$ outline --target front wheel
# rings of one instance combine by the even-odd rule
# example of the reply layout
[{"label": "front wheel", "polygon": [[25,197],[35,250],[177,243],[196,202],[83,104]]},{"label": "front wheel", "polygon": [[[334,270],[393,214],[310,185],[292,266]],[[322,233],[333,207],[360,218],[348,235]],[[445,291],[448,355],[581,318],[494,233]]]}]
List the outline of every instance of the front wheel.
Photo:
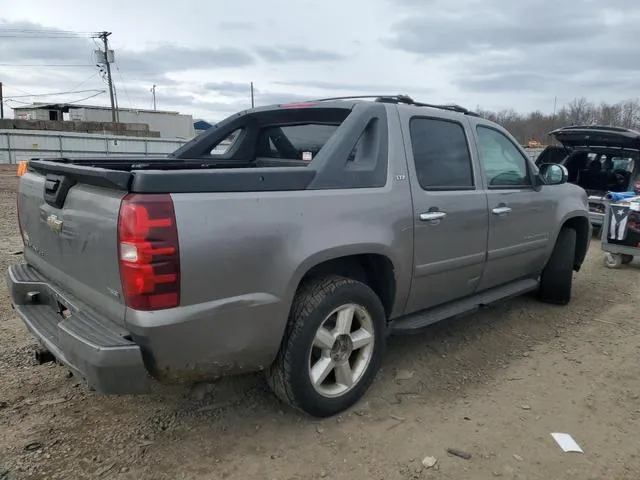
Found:
[{"label": "front wheel", "polygon": [[315,279],[304,285],[295,297],[289,318],[289,323],[282,346],[274,363],[267,372],[267,379],[277,398],[295,408],[315,417],[327,417],[340,413],[354,404],[365,394],[379,369],[385,345],[386,316],[381,301],[373,291],[363,283],[347,278],[332,276]]},{"label": "front wheel", "polygon": [[575,230],[570,228],[562,228],[559,234],[553,251],[550,258],[541,275],[539,293],[539,298],[543,301],[554,304],[563,305],[569,303],[571,296],[573,276],[573,269],[576,247],[577,235]]}]

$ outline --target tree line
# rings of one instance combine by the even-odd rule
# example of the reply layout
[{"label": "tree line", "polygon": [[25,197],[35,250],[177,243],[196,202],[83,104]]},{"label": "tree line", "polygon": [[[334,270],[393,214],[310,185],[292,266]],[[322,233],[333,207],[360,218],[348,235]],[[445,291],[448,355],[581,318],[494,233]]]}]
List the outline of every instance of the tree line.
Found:
[{"label": "tree line", "polygon": [[640,130],[640,99],[631,99],[612,104],[604,102],[596,104],[581,96],[562,106],[553,113],[547,114],[537,111],[524,114],[519,113],[512,109],[507,109],[497,112],[493,112],[479,108],[475,111],[485,118],[501,125],[509,131],[523,146],[527,146],[530,141],[536,141],[546,145],[552,143],[548,133],[556,128],[573,125],[594,125],[613,126]]}]

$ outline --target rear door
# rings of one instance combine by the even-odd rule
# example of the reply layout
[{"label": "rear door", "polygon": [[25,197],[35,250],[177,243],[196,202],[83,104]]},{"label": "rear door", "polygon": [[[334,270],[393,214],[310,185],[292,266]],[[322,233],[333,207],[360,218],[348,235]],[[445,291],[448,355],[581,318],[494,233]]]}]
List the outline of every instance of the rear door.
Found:
[{"label": "rear door", "polygon": [[470,295],[476,290],[485,263],[488,226],[487,200],[485,192],[478,185],[478,177],[473,165],[469,147],[468,125],[460,121],[460,115],[452,115],[450,119],[411,115],[412,110],[401,111],[405,142],[414,208],[414,262],[412,286],[405,313],[410,313]]},{"label": "rear door", "polygon": [[548,246],[556,217],[556,209],[555,200],[534,187],[534,168],[527,157],[510,137],[497,127],[479,123],[475,119],[470,121],[474,128],[477,141],[478,156],[488,200],[489,214],[489,227],[487,263],[478,289],[483,290],[531,276],[541,269],[545,261],[545,250]]}]

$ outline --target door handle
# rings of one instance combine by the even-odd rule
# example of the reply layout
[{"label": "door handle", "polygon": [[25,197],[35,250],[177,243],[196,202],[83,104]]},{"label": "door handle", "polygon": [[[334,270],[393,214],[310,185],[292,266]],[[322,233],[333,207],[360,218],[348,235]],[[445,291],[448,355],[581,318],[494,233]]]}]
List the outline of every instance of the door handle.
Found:
[{"label": "door handle", "polygon": [[492,209],[492,213],[499,216],[508,214],[513,210],[509,207],[505,206],[500,206],[502,207],[497,207]]},{"label": "door handle", "polygon": [[443,219],[447,215],[446,212],[437,211],[434,211],[430,212],[420,213],[420,220],[423,221],[434,221]]}]

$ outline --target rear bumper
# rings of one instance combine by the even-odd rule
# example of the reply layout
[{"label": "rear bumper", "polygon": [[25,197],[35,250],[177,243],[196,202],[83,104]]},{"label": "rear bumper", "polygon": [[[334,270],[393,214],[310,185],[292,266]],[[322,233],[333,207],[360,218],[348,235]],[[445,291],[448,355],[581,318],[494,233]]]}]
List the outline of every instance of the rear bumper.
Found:
[{"label": "rear bumper", "polygon": [[[38,271],[26,264],[10,266],[7,276],[7,283],[14,309],[32,333],[58,360],[69,368],[75,375],[84,379],[90,387],[101,393],[108,394],[134,394],[145,393],[149,390],[151,379],[145,368],[140,347],[130,339],[128,332],[107,319],[96,314],[47,281]],[[66,306],[73,312],[65,319],[60,312],[60,303]]]}]

